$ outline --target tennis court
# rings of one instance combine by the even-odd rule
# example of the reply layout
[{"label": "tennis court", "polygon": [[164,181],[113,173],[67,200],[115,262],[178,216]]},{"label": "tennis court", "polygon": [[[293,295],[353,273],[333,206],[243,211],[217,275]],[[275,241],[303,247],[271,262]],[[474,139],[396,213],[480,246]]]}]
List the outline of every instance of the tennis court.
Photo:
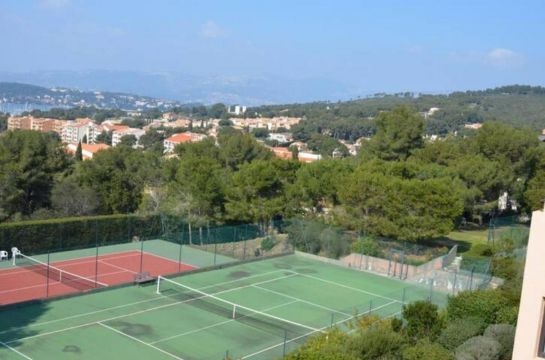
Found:
[{"label": "tennis court", "polygon": [[371,313],[385,317],[398,315],[404,302],[428,298],[442,306],[447,297],[426,287],[410,286],[402,281],[336,266],[295,254],[250,262],[215,270],[199,272],[170,278],[159,277],[158,282],[143,286],[133,286],[88,293],[84,295],[5,309],[3,313],[0,334],[0,359],[95,359],[99,358],[136,359],[225,359],[227,354],[231,359],[274,359],[302,344],[307,337],[325,330],[334,324],[343,327],[356,315]]}]

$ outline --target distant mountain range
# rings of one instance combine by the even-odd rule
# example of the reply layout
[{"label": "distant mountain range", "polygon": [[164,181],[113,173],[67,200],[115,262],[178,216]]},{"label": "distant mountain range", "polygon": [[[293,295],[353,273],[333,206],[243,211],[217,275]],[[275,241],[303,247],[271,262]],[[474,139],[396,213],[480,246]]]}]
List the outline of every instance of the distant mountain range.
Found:
[{"label": "distant mountain range", "polygon": [[197,103],[210,104],[220,102],[228,104],[242,104],[251,106],[269,104],[304,102],[319,100],[344,100],[360,95],[357,90],[342,83],[321,78],[291,79],[274,76],[248,77],[222,76],[198,76],[172,72],[165,72],[149,73],[145,72],[93,70],[94,71],[43,71],[18,73],[0,72],[0,81],[33,84],[50,88],[59,87],[77,89],[83,92],[94,91],[106,91],[114,93],[140,94],[151,98],[168,99],[182,103]]}]

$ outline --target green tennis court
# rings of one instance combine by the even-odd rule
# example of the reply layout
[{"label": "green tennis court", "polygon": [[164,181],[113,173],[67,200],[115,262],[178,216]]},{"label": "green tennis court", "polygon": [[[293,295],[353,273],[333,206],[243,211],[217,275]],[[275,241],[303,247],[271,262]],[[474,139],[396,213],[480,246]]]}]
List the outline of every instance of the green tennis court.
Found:
[{"label": "green tennis court", "polygon": [[232,359],[274,359],[302,344],[307,337],[336,325],[346,328],[347,322],[356,315],[370,313],[385,317],[398,315],[404,302],[430,298],[439,305],[445,304],[446,296],[427,287],[409,286],[404,282],[329,264],[299,255],[288,255],[219,269],[160,280],[158,285],[130,286],[45,302],[4,309],[2,313],[0,337],[0,359],[93,359],[102,358],[133,359],[222,359],[228,357]]}]

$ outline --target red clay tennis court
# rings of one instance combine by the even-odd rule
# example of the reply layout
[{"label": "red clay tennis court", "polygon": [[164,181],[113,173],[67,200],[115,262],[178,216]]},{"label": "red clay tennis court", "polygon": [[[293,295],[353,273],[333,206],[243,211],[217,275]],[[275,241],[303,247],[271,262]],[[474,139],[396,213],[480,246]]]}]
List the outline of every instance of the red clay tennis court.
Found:
[{"label": "red clay tennis court", "polygon": [[136,278],[144,276],[156,277],[160,275],[172,274],[195,269],[195,267],[190,265],[145,252],[134,250],[53,262],[48,264],[23,255],[16,260],[16,266],[0,269],[0,305],[89,291],[96,288],[135,282]]}]

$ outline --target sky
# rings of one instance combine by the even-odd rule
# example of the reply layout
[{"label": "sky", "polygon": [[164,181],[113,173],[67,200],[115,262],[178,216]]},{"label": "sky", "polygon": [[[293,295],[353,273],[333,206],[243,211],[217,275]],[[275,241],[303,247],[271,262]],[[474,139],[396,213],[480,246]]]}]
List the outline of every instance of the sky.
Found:
[{"label": "sky", "polygon": [[0,5],[0,72],[20,72],[58,70],[126,70],[146,72],[173,72],[202,76],[248,77],[271,76],[293,79],[325,79],[352,87],[363,93],[409,91],[438,92],[484,88],[516,83],[545,86],[545,0],[471,0],[401,0],[397,1],[305,0],[193,0],[1,0]]}]

